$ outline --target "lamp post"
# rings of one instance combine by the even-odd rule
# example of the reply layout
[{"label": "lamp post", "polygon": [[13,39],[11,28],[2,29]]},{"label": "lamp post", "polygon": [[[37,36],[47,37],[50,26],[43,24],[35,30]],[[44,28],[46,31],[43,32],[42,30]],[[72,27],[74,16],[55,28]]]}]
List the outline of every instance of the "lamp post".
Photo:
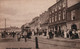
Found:
[{"label": "lamp post", "polygon": [[38,37],[36,35],[35,39],[36,49],[39,49],[38,41]]},{"label": "lamp post", "polygon": [[[39,49],[38,40],[38,36],[35,36],[35,41],[36,49]],[[38,27],[39,27],[38,29],[37,27],[37,33],[39,34],[40,25],[40,22]]]},{"label": "lamp post", "polygon": [[[38,40],[38,36],[36,34],[35,39],[35,45],[36,49],[39,49]],[[38,34],[39,30],[37,27],[37,32]]]}]

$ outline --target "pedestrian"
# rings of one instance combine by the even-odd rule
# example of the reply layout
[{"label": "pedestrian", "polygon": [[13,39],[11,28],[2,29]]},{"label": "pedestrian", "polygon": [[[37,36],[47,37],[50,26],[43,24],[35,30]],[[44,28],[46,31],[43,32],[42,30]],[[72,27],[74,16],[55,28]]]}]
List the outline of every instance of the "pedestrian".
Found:
[{"label": "pedestrian", "polygon": [[15,36],[15,32],[13,30],[12,35],[14,39]]},{"label": "pedestrian", "polygon": [[19,40],[20,42],[20,40],[22,37],[22,33],[17,33],[18,42]]},{"label": "pedestrian", "polygon": [[54,31],[55,37],[57,37],[57,31],[56,30]]},{"label": "pedestrian", "polygon": [[50,30],[51,31],[47,34],[49,34],[49,38],[52,39],[53,37],[52,31]]},{"label": "pedestrian", "polygon": [[61,35],[61,37],[65,38],[64,37],[64,30],[62,30]]},{"label": "pedestrian", "polygon": [[4,39],[6,36],[6,31],[5,30],[2,34]]},{"label": "pedestrian", "polygon": [[4,33],[2,31],[1,36],[3,39],[4,37]]},{"label": "pedestrian", "polygon": [[34,30],[34,35],[36,35],[35,31]]},{"label": "pedestrian", "polygon": [[74,28],[72,32],[73,34],[72,39],[78,39],[79,37],[77,32]]},{"label": "pedestrian", "polygon": [[27,33],[29,33],[25,30],[23,33],[23,37],[26,43],[27,39],[26,40],[27,37]]},{"label": "pedestrian", "polygon": [[43,32],[39,31],[39,35],[42,35],[42,33]]},{"label": "pedestrian", "polygon": [[52,33],[52,39],[54,36],[54,30]]},{"label": "pedestrian", "polygon": [[69,30],[67,30],[67,38],[69,38]]},{"label": "pedestrian", "polygon": [[45,30],[44,32],[44,36],[46,36],[47,32]]},{"label": "pedestrian", "polygon": [[30,39],[31,39],[32,32],[30,30],[27,34],[27,38]]},{"label": "pedestrian", "polygon": [[67,31],[64,31],[64,38],[67,38]]},{"label": "pedestrian", "polygon": [[78,33],[75,33],[75,39],[79,39],[79,37]]},{"label": "pedestrian", "polygon": [[72,38],[72,34],[73,36],[72,31],[73,30],[70,30],[69,33],[70,38]]},{"label": "pedestrian", "polygon": [[80,30],[78,28],[77,32],[79,36],[80,39]]}]

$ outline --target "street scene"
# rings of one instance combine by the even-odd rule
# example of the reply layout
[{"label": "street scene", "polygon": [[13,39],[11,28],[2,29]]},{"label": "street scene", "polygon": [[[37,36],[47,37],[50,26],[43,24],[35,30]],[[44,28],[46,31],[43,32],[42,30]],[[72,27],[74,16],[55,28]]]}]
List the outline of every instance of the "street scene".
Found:
[{"label": "street scene", "polygon": [[0,0],[0,49],[80,49],[80,0]]}]

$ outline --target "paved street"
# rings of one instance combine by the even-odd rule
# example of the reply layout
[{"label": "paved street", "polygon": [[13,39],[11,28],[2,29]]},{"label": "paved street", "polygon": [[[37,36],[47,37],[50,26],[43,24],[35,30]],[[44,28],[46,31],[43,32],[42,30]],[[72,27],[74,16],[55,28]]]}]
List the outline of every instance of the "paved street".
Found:
[{"label": "paved street", "polygon": [[[61,39],[61,40],[57,38],[54,38],[54,39],[47,39],[42,37],[42,36],[40,36],[38,37],[38,41],[39,43],[38,44],[39,44],[39,49],[80,49],[79,44],[80,42],[77,40],[77,42],[76,42],[78,45],[76,45],[76,47],[74,47],[75,45],[73,45],[75,43],[71,44],[71,42],[75,42],[75,40],[70,40],[70,39],[67,39],[67,42],[66,39]],[[35,48],[35,37],[33,36],[32,39],[28,39],[27,42],[24,41],[24,39],[21,39],[18,43],[16,36],[15,38],[9,37],[5,39],[0,39],[0,49],[6,49],[6,48],[17,48],[20,49],[20,48],[31,48],[31,49],[37,49]],[[65,43],[66,42],[66,43]]]}]

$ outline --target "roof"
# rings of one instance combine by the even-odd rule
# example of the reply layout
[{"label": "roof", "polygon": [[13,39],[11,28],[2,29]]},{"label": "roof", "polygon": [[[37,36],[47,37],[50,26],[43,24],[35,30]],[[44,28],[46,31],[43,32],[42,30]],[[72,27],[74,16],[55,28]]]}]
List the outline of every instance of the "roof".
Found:
[{"label": "roof", "polygon": [[80,8],[80,2],[72,6],[67,9],[69,11]]}]

